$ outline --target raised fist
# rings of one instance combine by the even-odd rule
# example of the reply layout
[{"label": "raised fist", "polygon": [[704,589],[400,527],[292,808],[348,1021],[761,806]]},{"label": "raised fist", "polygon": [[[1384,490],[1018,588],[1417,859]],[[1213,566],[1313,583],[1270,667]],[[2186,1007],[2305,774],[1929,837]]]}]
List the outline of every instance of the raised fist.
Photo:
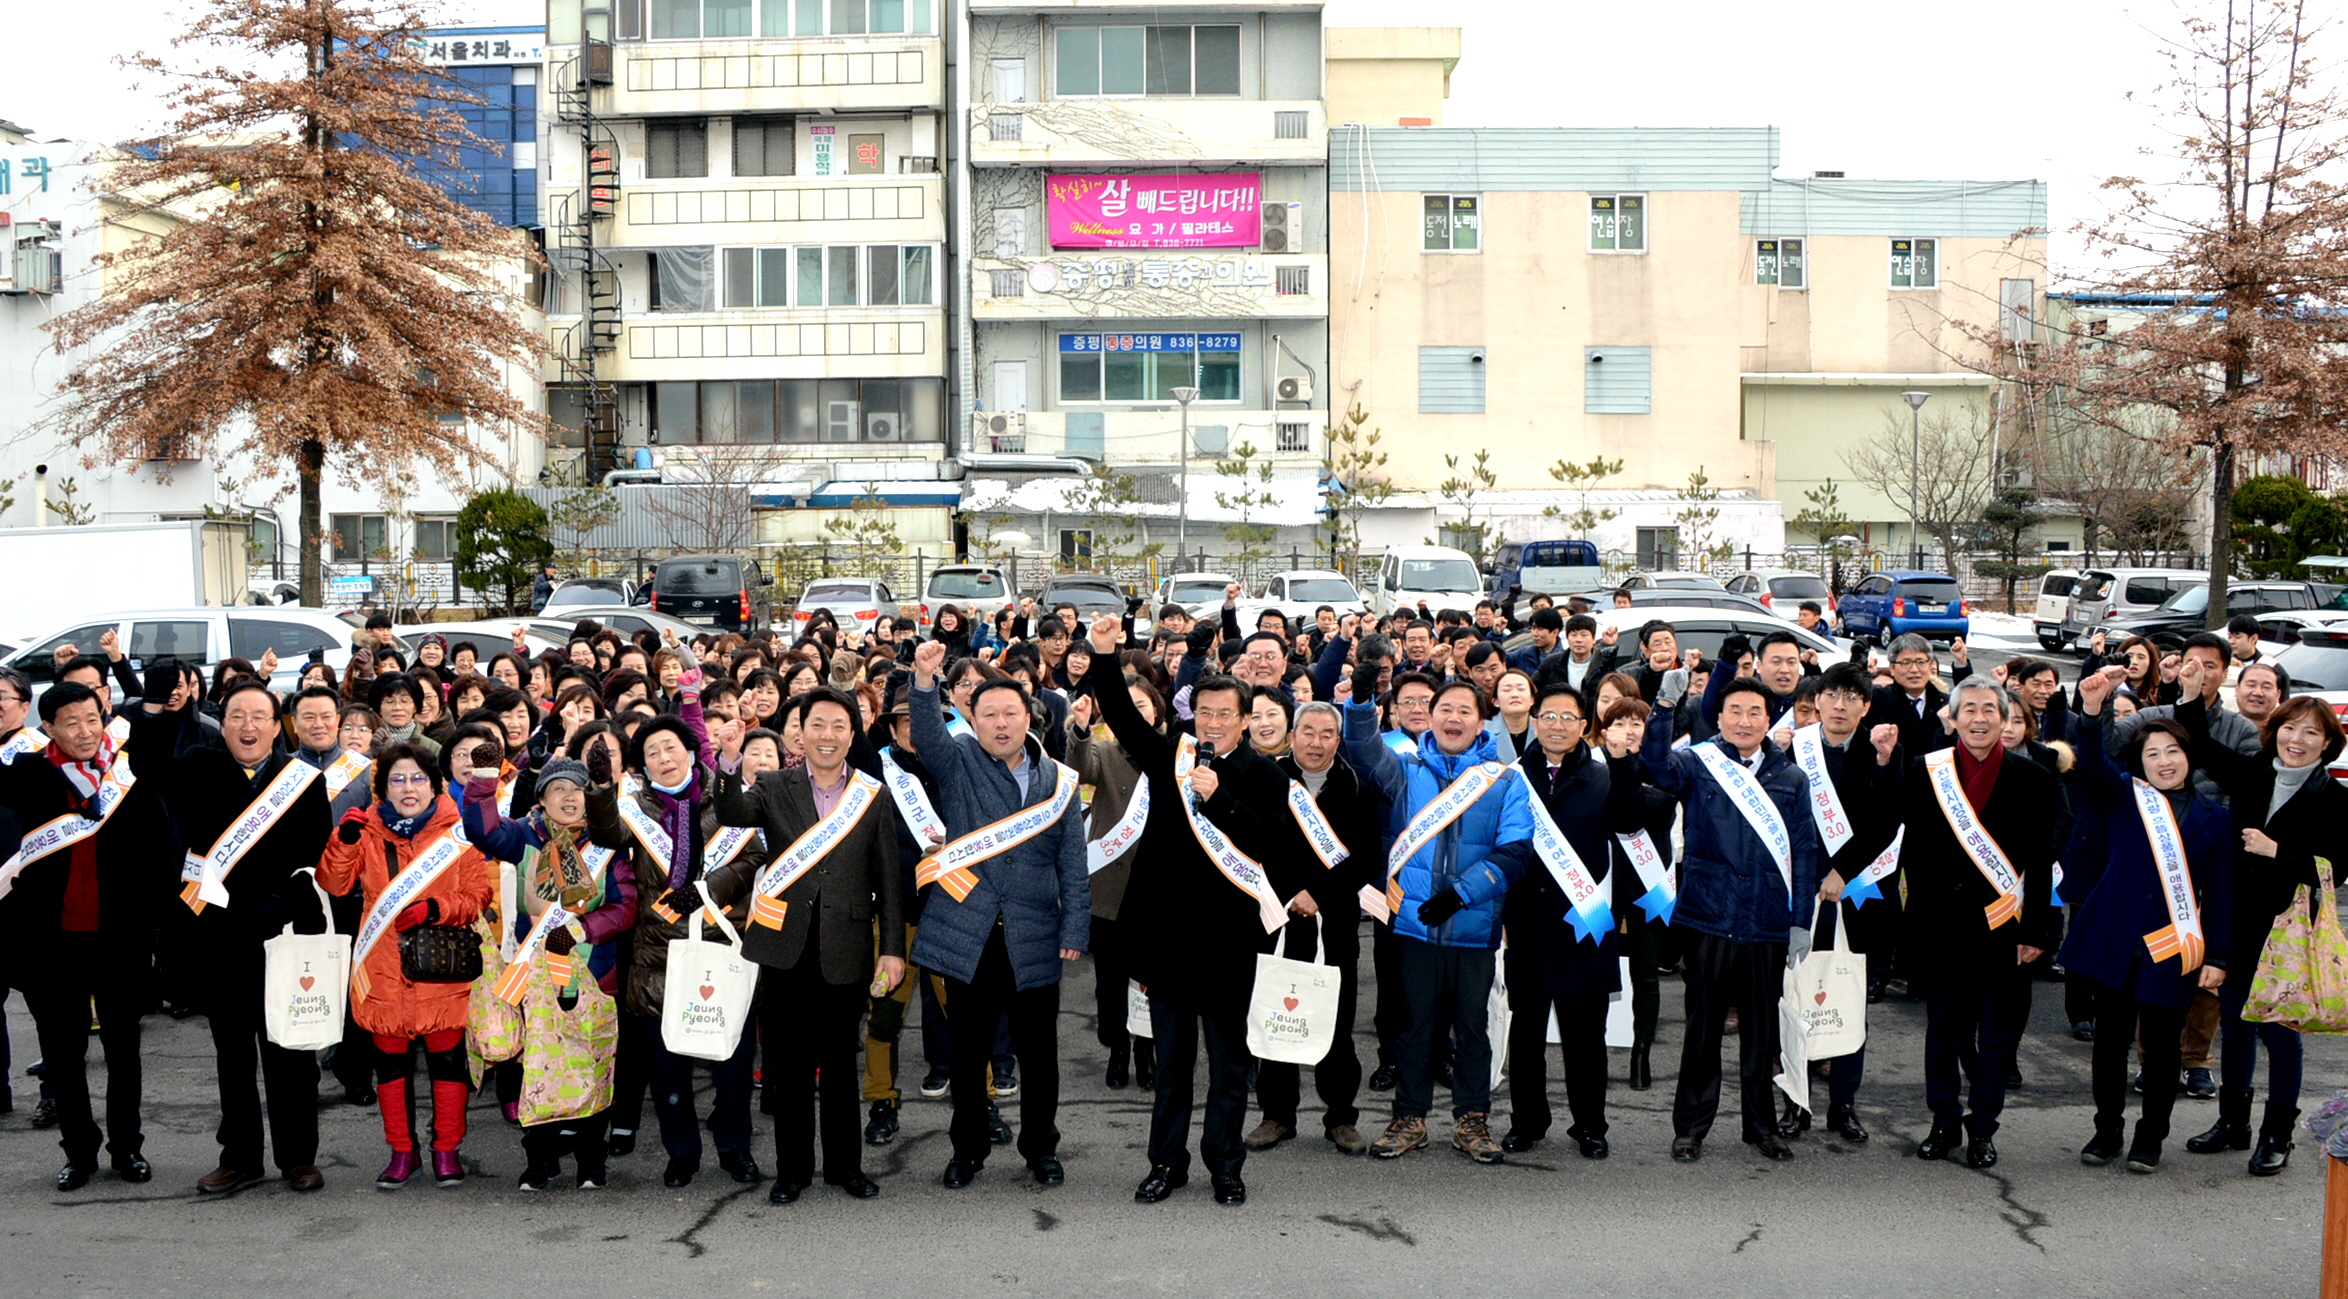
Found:
[{"label": "raised fist", "polygon": [[1235,604],[1242,594],[1243,589],[1240,583],[1233,582],[1226,585],[1224,592],[1224,604],[1227,606]]},{"label": "raised fist", "polygon": [[337,835],[340,842],[346,845],[355,845],[362,836],[364,823],[368,815],[366,808],[354,807],[346,811],[338,826]]},{"label": "raised fist", "polygon": [[920,644],[915,649],[913,662],[916,684],[928,688],[945,665],[946,647],[943,642],[932,640]]},{"label": "raised fist", "polygon": [[586,765],[590,779],[597,787],[609,785],[613,776],[611,751],[608,745],[594,744],[589,747],[586,757]]}]

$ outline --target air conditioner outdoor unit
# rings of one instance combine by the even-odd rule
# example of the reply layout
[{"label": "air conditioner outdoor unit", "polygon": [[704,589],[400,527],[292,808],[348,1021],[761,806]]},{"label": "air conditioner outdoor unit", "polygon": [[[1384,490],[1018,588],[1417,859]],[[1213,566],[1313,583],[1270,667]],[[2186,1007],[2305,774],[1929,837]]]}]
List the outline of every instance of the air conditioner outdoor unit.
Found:
[{"label": "air conditioner outdoor unit", "polygon": [[1301,225],[1302,203],[1265,203],[1261,210],[1260,248],[1267,253],[1288,253],[1296,251],[1301,247],[1303,236]]},{"label": "air conditioner outdoor unit", "polygon": [[901,431],[900,416],[893,412],[876,412],[865,415],[865,440],[869,442],[893,442],[899,439]]},{"label": "air conditioner outdoor unit", "polygon": [[1277,379],[1275,387],[1276,400],[1283,402],[1309,402],[1313,395],[1313,386],[1310,379],[1302,376],[1285,376]]},{"label": "air conditioner outdoor unit", "polygon": [[976,416],[979,434],[986,439],[987,447],[996,454],[1024,454],[1025,412],[994,412],[979,412]]},{"label": "air conditioner outdoor unit", "polygon": [[825,426],[825,441],[852,442],[857,441],[861,415],[860,403],[853,401],[833,401],[826,403]]}]

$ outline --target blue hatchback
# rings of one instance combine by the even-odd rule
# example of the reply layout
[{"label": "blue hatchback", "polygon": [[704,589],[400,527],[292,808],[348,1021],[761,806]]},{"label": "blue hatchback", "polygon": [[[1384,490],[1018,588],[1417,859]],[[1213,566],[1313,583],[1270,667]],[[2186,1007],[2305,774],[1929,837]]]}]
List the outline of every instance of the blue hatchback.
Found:
[{"label": "blue hatchback", "polygon": [[1969,619],[1959,583],[1949,574],[1915,570],[1893,570],[1867,575],[1837,601],[1837,608],[1845,636],[1885,644],[1902,634],[1913,632],[1935,639],[1947,640],[1968,635]]}]

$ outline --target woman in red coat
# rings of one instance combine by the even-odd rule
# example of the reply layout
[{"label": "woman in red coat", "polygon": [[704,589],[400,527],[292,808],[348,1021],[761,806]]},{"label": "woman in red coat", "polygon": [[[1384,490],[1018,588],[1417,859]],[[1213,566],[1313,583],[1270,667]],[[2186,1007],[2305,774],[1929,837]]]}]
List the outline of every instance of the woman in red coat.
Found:
[{"label": "woman in red coat", "polygon": [[398,745],[377,756],[374,775],[375,806],[348,811],[316,868],[320,884],[331,893],[347,895],[356,883],[365,920],[354,948],[351,1013],[358,1025],[373,1034],[378,1051],[376,1090],[391,1160],[376,1182],[389,1190],[405,1184],[421,1165],[412,1136],[409,1053],[421,1037],[433,1090],[433,1174],[439,1186],[459,1185],[465,1177],[458,1153],[466,1128],[465,1108],[471,1089],[463,1043],[471,986],[469,982],[410,982],[403,973],[398,935],[424,924],[470,925],[493,895],[490,877],[480,852],[463,840],[457,803],[444,796],[440,769],[427,753],[413,745]]}]

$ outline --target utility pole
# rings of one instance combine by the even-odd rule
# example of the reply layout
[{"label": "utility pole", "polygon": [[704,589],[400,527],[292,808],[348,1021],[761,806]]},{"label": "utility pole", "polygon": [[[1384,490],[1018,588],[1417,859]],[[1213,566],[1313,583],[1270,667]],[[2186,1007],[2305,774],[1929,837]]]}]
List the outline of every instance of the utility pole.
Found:
[{"label": "utility pole", "polygon": [[1912,567],[1921,568],[1921,549],[1919,525],[1920,441],[1920,409],[1932,394],[1919,390],[1908,390],[1900,394],[1911,408],[1911,535]]}]

